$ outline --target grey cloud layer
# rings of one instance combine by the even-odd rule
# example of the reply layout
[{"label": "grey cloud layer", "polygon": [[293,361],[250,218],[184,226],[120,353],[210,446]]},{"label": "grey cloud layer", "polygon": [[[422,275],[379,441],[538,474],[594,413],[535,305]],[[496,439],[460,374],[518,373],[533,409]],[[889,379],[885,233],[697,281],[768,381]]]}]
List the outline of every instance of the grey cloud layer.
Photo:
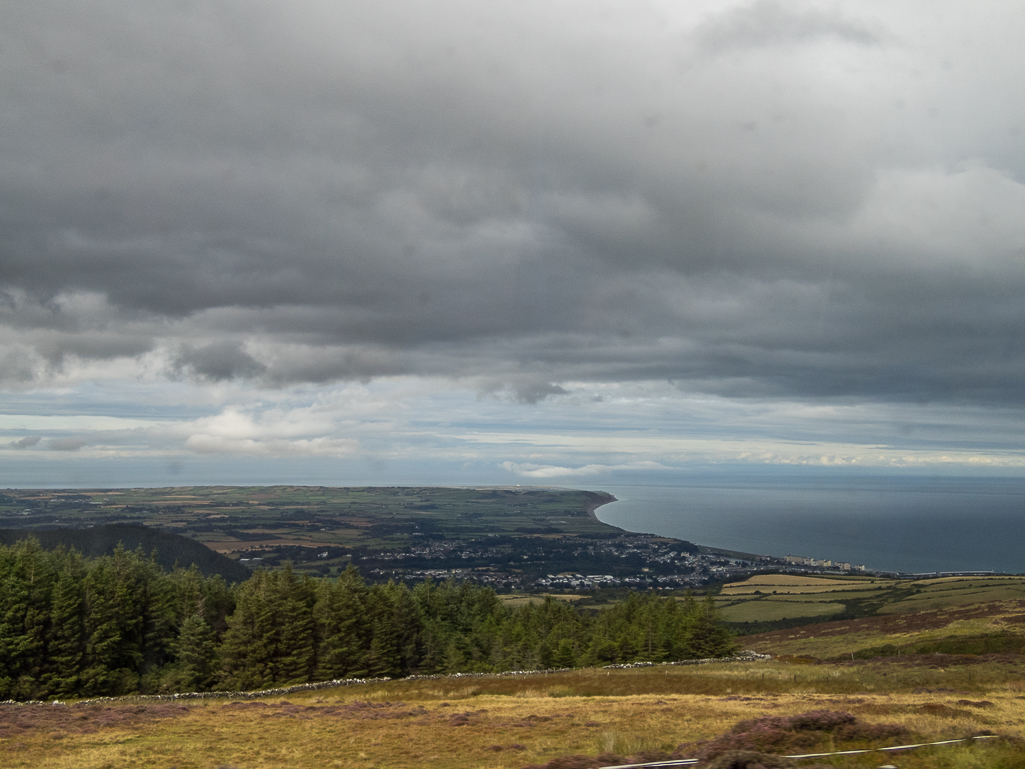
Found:
[{"label": "grey cloud layer", "polygon": [[29,3],[3,11],[0,92],[0,376],[8,386],[30,386],[125,361],[209,383],[239,377],[272,386],[404,374],[479,378],[530,402],[561,394],[566,381],[670,379],[681,387],[738,396],[849,396],[894,400],[1015,401],[1022,399],[1025,271],[1025,110],[1017,93],[1025,65],[1018,43],[1025,22],[1010,4],[862,3],[841,7],[824,3],[576,3],[135,3],[128,2]]}]

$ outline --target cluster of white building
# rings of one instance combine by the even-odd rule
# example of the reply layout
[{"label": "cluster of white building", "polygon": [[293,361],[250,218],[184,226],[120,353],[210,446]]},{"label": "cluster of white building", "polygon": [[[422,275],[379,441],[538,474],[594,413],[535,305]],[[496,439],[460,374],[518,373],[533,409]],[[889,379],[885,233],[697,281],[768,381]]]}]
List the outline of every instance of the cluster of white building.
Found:
[{"label": "cluster of white building", "polygon": [[786,555],[783,560],[789,564],[793,565],[806,566],[818,568],[835,569],[841,571],[865,571],[866,567],[862,565],[845,562],[834,561],[827,559],[818,559],[801,556]]},{"label": "cluster of white building", "polygon": [[567,587],[581,589],[604,586],[609,587],[621,584],[621,580],[609,575],[583,575],[574,573],[556,575],[550,574],[536,580],[535,584],[542,587]]}]

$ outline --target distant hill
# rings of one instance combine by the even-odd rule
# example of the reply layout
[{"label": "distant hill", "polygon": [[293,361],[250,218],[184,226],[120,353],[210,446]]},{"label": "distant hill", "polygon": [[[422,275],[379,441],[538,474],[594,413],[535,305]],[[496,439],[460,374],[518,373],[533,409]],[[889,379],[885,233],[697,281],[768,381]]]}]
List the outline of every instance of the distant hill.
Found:
[{"label": "distant hill", "polygon": [[176,565],[186,568],[193,564],[206,576],[218,574],[229,582],[243,582],[252,575],[246,567],[192,539],[179,535],[139,525],[111,524],[81,529],[58,529],[44,530],[0,529],[0,544],[11,545],[29,536],[34,536],[45,550],[53,549],[60,545],[75,549],[89,558],[112,554],[119,541],[128,550],[142,549],[147,555],[156,550],[156,560],[164,570],[170,570]]}]

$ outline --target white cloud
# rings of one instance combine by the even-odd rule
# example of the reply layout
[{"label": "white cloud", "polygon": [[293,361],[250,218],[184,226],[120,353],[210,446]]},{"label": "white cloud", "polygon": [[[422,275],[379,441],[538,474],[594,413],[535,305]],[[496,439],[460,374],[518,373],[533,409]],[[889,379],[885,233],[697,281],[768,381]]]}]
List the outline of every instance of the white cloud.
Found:
[{"label": "white cloud", "polygon": [[245,438],[232,438],[221,435],[193,434],[186,439],[184,446],[191,451],[200,454],[234,454],[279,457],[304,456],[329,456],[338,457],[351,456],[359,450],[359,442],[350,439],[324,438],[286,440],[274,438],[257,439]]},{"label": "white cloud", "polygon": [[617,465],[590,464],[579,467],[563,467],[550,465],[526,464],[507,462],[501,463],[501,467],[520,476],[535,479],[547,479],[561,477],[584,477],[601,475],[616,471],[633,471],[668,470],[666,466],[656,462],[640,462]]}]

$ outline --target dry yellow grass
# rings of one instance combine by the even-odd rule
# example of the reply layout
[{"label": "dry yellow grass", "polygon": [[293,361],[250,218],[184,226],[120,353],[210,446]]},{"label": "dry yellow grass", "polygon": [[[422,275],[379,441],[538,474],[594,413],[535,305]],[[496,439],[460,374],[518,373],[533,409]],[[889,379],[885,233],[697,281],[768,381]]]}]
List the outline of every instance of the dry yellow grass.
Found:
[{"label": "dry yellow grass", "polygon": [[542,604],[547,596],[557,600],[569,603],[573,603],[581,600],[586,596],[578,594],[562,594],[546,593],[539,595],[524,595],[520,594],[500,595],[498,597],[501,602],[506,606],[511,607],[519,607],[531,604],[536,605]]},{"label": "dry yellow grass", "polygon": [[[573,753],[593,755],[609,750],[625,755],[648,749],[672,749],[681,743],[718,736],[739,720],[769,715],[785,716],[817,709],[846,710],[869,722],[899,723],[918,733],[938,738],[963,736],[985,729],[1025,739],[1021,701],[1025,682],[994,669],[969,681],[961,671],[878,669],[825,665],[807,666],[778,663],[753,663],[615,671],[595,670],[522,678],[449,679],[356,686],[247,703],[212,700],[188,704],[188,711],[155,721],[133,704],[119,704],[129,720],[87,733],[76,733],[76,725],[89,725],[90,720],[70,720],[67,728],[26,729],[0,743],[0,766],[49,768],[158,767],[165,769],[361,767],[379,769],[512,769]],[[93,723],[101,723],[107,711],[97,710]],[[88,709],[67,708],[69,714],[92,713]],[[914,693],[921,683],[933,693]],[[879,766],[875,763],[852,763],[848,766]]]},{"label": "dry yellow grass", "polygon": [[728,622],[757,622],[774,621],[780,619],[835,615],[843,611],[845,607],[839,603],[798,601],[768,600],[753,602],[745,602],[735,606],[725,606],[721,608],[721,616]]},{"label": "dry yellow grass", "polygon": [[873,580],[869,578],[854,578],[834,579],[808,576],[771,574],[773,575],[755,575],[742,582],[726,584],[720,593],[725,596],[752,594],[756,592],[799,593],[809,593],[864,590],[868,588],[892,587],[892,581]]}]

